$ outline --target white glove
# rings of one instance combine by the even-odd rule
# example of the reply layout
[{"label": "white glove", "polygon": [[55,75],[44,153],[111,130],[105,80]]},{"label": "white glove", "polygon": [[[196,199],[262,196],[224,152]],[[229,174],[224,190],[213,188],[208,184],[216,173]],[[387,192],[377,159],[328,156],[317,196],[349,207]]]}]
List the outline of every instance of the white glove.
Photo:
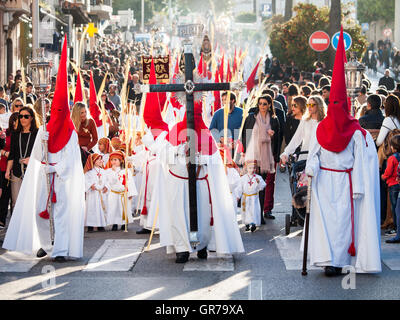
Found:
[{"label": "white glove", "polygon": [[363,196],[363,194],[358,193],[354,193],[353,195],[353,199],[356,200],[361,199]]},{"label": "white glove", "polygon": [[154,142],[154,138],[152,134],[150,129],[147,129],[146,134],[143,136],[142,141],[145,146],[150,149],[150,148]]},{"label": "white glove", "polygon": [[46,166],[45,167],[45,172],[48,174],[57,172],[56,171],[56,170],[54,166],[48,165]]},{"label": "white glove", "polygon": [[48,141],[49,139],[49,132],[48,131],[44,131],[43,133],[42,131],[42,140],[44,141]]}]

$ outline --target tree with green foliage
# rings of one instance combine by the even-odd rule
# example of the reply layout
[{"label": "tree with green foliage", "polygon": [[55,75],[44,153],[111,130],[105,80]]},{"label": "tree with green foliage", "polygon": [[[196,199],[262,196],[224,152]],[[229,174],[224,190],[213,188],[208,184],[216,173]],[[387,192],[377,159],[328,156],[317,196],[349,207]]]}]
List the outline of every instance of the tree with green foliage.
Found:
[{"label": "tree with green foliage", "polygon": [[370,0],[358,0],[357,5],[357,18],[360,23],[369,23],[374,21],[383,20],[388,23],[394,21],[395,13],[395,0],[386,0],[382,1]]},{"label": "tree with green foliage", "polygon": [[[309,37],[316,31],[321,30],[329,33],[328,27],[329,25],[329,16],[330,10],[326,7],[319,8],[314,5],[310,4],[299,3],[294,9],[295,14],[293,18],[284,23],[277,23],[272,26],[272,30],[270,34],[270,48],[272,55],[278,58],[281,63],[288,64],[293,60],[301,70],[308,71],[314,71],[313,64],[318,58],[329,65],[329,59],[330,55],[329,50],[319,54],[311,49],[309,45]],[[345,30],[351,35],[353,42],[351,50],[355,52],[359,58],[363,55],[367,46],[367,42],[362,33],[361,27],[355,23],[349,23],[347,18]]]}]

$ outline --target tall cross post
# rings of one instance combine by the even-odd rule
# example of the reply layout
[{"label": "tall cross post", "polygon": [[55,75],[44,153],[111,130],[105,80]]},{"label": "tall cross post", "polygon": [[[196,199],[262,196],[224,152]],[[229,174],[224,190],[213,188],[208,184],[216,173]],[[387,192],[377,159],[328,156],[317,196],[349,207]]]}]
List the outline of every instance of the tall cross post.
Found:
[{"label": "tall cross post", "polygon": [[194,59],[192,49],[192,41],[188,38],[199,34],[203,31],[204,25],[187,25],[178,27],[178,36],[185,37],[184,44],[185,72],[185,84],[173,84],[143,85],[137,84],[134,89],[136,93],[159,92],[185,92],[186,96],[187,127],[188,131],[187,139],[189,147],[189,151],[187,155],[188,169],[189,202],[190,214],[190,231],[189,238],[193,248],[199,243],[198,234],[198,218],[196,178],[196,138],[200,140],[200,137],[196,137],[194,115],[194,92],[203,91],[229,91],[242,90],[245,86],[244,82],[228,83],[193,83]]}]

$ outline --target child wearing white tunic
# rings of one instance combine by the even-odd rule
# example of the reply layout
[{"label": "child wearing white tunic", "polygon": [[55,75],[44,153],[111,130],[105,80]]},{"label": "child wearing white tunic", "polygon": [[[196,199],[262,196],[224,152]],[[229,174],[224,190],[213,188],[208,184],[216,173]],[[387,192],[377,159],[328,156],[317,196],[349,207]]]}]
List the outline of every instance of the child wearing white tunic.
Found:
[{"label": "child wearing white tunic", "polygon": [[253,233],[256,229],[256,226],[260,226],[261,222],[261,209],[259,199],[259,192],[265,188],[266,184],[262,177],[256,174],[255,175],[256,161],[254,160],[246,161],[246,165],[247,173],[240,178],[240,183],[237,189],[238,194],[241,196],[242,224],[243,222],[246,226],[246,231],[251,230]]},{"label": "child wearing white tunic", "polygon": [[[124,159],[124,154],[119,150],[110,154],[109,164],[106,166],[111,167],[106,170],[106,174],[107,184],[109,188],[108,199],[108,210],[107,221],[109,225],[113,224],[112,231],[118,231],[118,225],[122,225],[121,230],[125,230],[125,226],[126,222],[131,223],[134,221],[131,212],[131,205],[133,196],[137,195],[137,191],[131,171],[127,169],[128,175],[126,178],[126,171],[123,167]],[[125,187],[127,187],[127,203],[125,200]]]},{"label": "child wearing white tunic", "polygon": [[88,228],[88,232],[93,232],[93,228],[96,227],[98,231],[104,231],[104,227],[107,225],[106,216],[108,192],[108,188],[106,186],[105,170],[103,168],[102,156],[98,154],[90,154],[87,161],[84,169],[85,175],[86,210],[85,220],[85,224]]},{"label": "child wearing white tunic", "polygon": [[113,148],[112,148],[110,139],[104,137],[98,140],[98,148],[101,156],[102,156],[103,163],[105,166],[108,162],[110,153],[113,151]]}]

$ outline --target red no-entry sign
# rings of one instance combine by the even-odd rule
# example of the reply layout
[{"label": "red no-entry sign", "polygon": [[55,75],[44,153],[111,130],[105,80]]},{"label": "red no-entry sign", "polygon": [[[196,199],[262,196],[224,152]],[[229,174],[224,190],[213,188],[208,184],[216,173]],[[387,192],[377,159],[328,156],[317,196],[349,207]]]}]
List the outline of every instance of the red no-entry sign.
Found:
[{"label": "red no-entry sign", "polygon": [[309,44],[311,48],[315,51],[320,52],[322,52],[328,49],[330,44],[330,38],[328,34],[323,31],[316,31],[310,36],[309,40]]}]

